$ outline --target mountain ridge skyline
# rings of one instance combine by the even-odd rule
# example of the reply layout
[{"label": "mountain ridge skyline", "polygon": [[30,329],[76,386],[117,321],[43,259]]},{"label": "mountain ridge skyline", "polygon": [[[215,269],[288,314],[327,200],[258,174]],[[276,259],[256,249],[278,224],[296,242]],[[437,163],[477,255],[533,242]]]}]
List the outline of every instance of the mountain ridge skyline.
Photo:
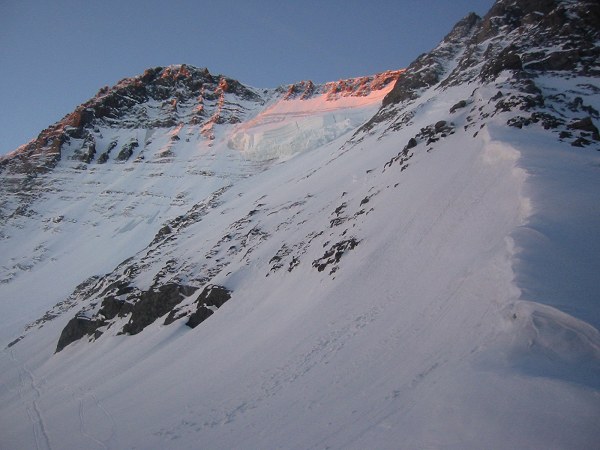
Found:
[{"label": "mountain ridge skyline", "polygon": [[[125,77],[134,76],[151,67],[186,63],[226,75],[258,88],[272,88],[306,79],[323,82],[395,69],[433,47],[460,14],[461,7],[482,13],[493,2],[484,0],[476,4],[465,0],[451,8],[442,2],[422,2],[418,5],[400,2],[380,1],[366,9],[358,3],[330,2],[326,4],[308,3],[302,8],[269,1],[248,2],[229,8],[225,14],[216,6],[187,1],[166,10],[162,4],[147,2],[107,3],[95,6],[64,0],[52,6],[43,2],[29,0],[17,3],[6,2],[0,5],[3,44],[0,48],[0,95],[4,100],[0,110],[0,154],[5,154],[34,138],[37,132],[59,119],[90,97],[100,86],[113,84]],[[405,43],[383,38],[382,27],[392,29],[394,17],[405,24],[394,32]],[[431,12],[431,31],[411,29]],[[146,25],[162,19],[169,23],[168,31],[162,32]],[[404,34],[421,37],[413,40],[403,38]],[[261,50],[264,45],[275,46],[269,51]],[[301,32],[308,32],[305,45]]]}]

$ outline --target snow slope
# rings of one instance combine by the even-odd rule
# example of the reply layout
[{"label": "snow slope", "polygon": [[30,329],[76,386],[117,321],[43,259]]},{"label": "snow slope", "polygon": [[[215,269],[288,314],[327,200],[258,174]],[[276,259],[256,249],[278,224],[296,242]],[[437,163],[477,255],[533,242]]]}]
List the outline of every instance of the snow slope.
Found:
[{"label": "snow slope", "polygon": [[371,78],[358,79],[352,83],[331,83],[325,86],[325,92],[297,100],[288,94],[263,110],[255,117],[236,127],[229,140],[230,147],[243,151],[248,157],[261,160],[291,156],[299,152],[315,149],[359,127],[379,109],[382,100],[392,89],[394,83],[383,84],[389,79],[399,75],[402,71],[389,71]]},{"label": "snow slope", "polygon": [[[30,214],[12,216],[2,227],[1,337],[6,346],[0,355],[0,448],[520,448],[594,448],[600,439],[600,337],[598,326],[599,209],[599,142],[568,125],[581,118],[583,105],[597,125],[600,96],[596,76],[549,72],[533,77],[537,92],[508,70],[501,70],[489,81],[478,79],[484,60],[456,75],[468,47],[473,55],[491,42],[467,45],[480,28],[473,19],[462,36],[462,50],[453,51],[446,40],[417,71],[443,70],[437,81],[378,109],[388,89],[329,102],[318,88],[309,99],[284,98],[276,91],[266,91],[264,101],[246,102],[240,123],[211,122],[211,136],[201,133],[206,122],[167,128],[119,130],[118,139],[144,141],[128,161],[85,164],[66,158],[38,178],[40,201],[29,203]],[[171,283],[190,288],[174,309],[180,316],[166,326],[167,312],[138,332],[125,332],[135,313],[105,317],[107,297],[125,301]],[[232,297],[195,329],[185,324],[208,285],[230,289]],[[97,321],[99,327],[56,352],[58,339],[75,316]],[[113,141],[114,127],[98,131],[97,149]],[[532,119],[542,112],[563,120],[552,128]],[[48,311],[52,313],[24,332],[21,327]],[[578,136],[592,141],[582,148],[570,145]],[[94,275],[87,287],[72,292],[77,284]]]}]

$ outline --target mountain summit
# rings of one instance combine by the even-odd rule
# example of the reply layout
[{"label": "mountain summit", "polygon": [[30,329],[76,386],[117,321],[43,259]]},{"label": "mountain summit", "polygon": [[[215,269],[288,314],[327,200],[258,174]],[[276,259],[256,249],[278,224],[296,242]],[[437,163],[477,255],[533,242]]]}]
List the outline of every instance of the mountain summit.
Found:
[{"label": "mountain summit", "polygon": [[[170,130],[174,139],[181,127],[187,126],[189,135],[195,135],[211,140],[215,139],[214,130],[215,125],[230,125],[244,122],[266,106],[271,109],[281,109],[280,103],[297,103],[292,100],[323,100],[329,109],[352,106],[348,102],[355,104],[373,103],[381,91],[387,92],[402,71],[390,71],[370,77],[363,77],[318,85],[308,81],[274,89],[258,90],[245,86],[233,79],[220,75],[213,75],[206,69],[199,69],[186,64],[148,69],[140,76],[124,79],[111,88],[105,86],[92,98],[59,121],[41,132],[38,138],[22,146],[7,157],[0,159],[0,168],[12,172],[43,172],[54,167],[62,159],[78,160],[86,164],[95,163],[103,164],[110,160],[127,161],[131,156],[135,147],[142,153],[145,145],[127,143],[119,145],[118,137],[107,143],[101,130],[123,135],[128,130]],[[312,112],[312,102],[307,102],[310,106],[302,104],[301,108]],[[362,98],[363,102],[351,101]]]},{"label": "mountain summit", "polygon": [[304,81],[271,89],[252,88],[235,79],[186,65],[153,68],[104,89],[31,141],[0,159],[0,371],[4,389],[0,393],[0,448],[47,448],[592,448],[600,439],[597,422],[600,412],[599,217],[597,205],[600,159],[600,5],[588,0],[499,0],[484,18],[469,14],[432,50],[401,70],[322,84]]}]

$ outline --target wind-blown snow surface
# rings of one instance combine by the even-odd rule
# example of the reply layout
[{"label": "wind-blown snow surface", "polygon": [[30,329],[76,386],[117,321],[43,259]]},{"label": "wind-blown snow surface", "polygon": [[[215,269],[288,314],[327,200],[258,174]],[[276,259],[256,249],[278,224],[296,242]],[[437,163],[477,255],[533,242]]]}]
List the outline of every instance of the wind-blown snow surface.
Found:
[{"label": "wind-blown snow surface", "polygon": [[[424,94],[411,105],[411,123],[395,132],[384,132],[384,123],[348,142],[349,134],[332,134],[317,146],[301,147],[292,155],[259,146],[274,135],[296,142],[290,128],[300,115],[295,113],[272,129],[267,114],[255,114],[255,122],[216,131],[210,146],[189,132],[190,142],[179,141],[173,162],[96,166],[82,176],[84,188],[66,189],[46,206],[47,234],[42,257],[3,286],[3,341],[18,335],[17,325],[34,319],[69,294],[79,275],[103,275],[129,256],[139,258],[162,224],[208,198],[217,198],[200,219],[183,229],[161,259],[174,258],[200,273],[219,267],[210,282],[232,289],[232,298],[200,326],[190,330],[182,319],[166,327],[160,319],[135,336],[117,335],[116,325],[90,344],[85,338],[54,354],[58,337],[75,309],[29,331],[22,340],[1,355],[0,445],[6,448],[593,448],[600,441],[599,348],[597,305],[598,229],[599,155],[594,149],[573,149],[542,128],[518,129],[505,126],[511,111],[480,123],[468,123],[469,107],[449,115],[450,106],[472,97],[472,110],[487,108],[496,87],[461,86]],[[295,130],[313,134],[342,115],[354,124],[356,108],[319,112]],[[451,130],[431,146],[421,141],[400,158],[405,144],[421,129],[451,119]],[[147,289],[160,265],[152,258],[135,282]],[[351,240],[338,262],[326,257],[328,249]],[[72,162],[60,161],[58,179],[74,170]],[[9,245],[39,247],[42,242],[20,240]],[[45,298],[33,289],[48,290]]]}]

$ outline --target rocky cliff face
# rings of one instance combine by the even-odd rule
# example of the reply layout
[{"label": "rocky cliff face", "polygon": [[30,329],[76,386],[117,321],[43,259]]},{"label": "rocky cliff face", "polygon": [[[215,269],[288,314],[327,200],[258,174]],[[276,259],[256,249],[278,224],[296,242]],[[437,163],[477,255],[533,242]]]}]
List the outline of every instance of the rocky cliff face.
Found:
[{"label": "rocky cliff face", "polygon": [[[509,125],[517,126],[542,121],[546,127],[554,129],[561,139],[569,139],[574,146],[591,145],[597,135],[597,127],[591,123],[598,118],[598,111],[589,105],[584,105],[581,94],[595,94],[596,87],[583,83],[579,92],[554,94],[551,89],[544,89],[544,78],[548,76],[570,78],[575,76],[596,78],[600,73],[600,49],[597,44],[600,37],[600,6],[594,1],[521,0],[515,1],[497,1],[483,19],[471,14],[460,21],[435,49],[413,62],[383,101],[383,109],[367,124],[366,129],[381,121],[393,121],[392,128],[397,128],[409,118],[399,112],[423,93],[425,89],[433,87],[440,92],[453,86],[472,84],[475,90],[478,83],[492,83],[508,73],[511,87],[518,87],[520,94],[505,98],[499,89],[495,111],[505,111],[517,108],[530,113]],[[472,95],[457,106],[470,104],[474,100]],[[495,112],[488,113],[478,115],[483,121]],[[547,107],[556,111],[555,115],[546,111]]]},{"label": "rocky cliff face", "polygon": [[[29,174],[42,173],[55,166],[58,161],[65,158],[77,160],[87,164],[94,162],[102,164],[111,159],[126,161],[140,143],[131,146],[131,142],[121,144],[118,140],[112,141],[106,146],[98,146],[102,138],[101,129],[171,129],[188,125],[196,125],[201,135],[210,140],[215,138],[213,131],[215,125],[237,124],[248,118],[249,111],[255,111],[269,102],[295,99],[308,100],[317,96],[324,96],[329,102],[344,97],[365,97],[386,87],[397,79],[401,71],[389,71],[381,74],[315,85],[311,80],[273,89],[258,90],[243,85],[236,80],[220,75],[213,75],[206,69],[199,69],[186,64],[148,69],[140,76],[122,80],[112,87],[104,87],[92,98],[59,121],[41,132],[38,138],[22,146],[10,155],[0,158],[0,172]],[[174,133],[172,138],[177,139],[178,135]]]},{"label": "rocky cliff face", "polygon": [[[104,163],[111,157],[122,161],[128,159],[132,153],[129,142],[118,146],[118,141],[114,141],[104,148],[98,146],[101,128],[124,129],[140,128],[145,129],[173,128],[179,125],[198,124],[207,137],[212,137],[210,131],[214,124],[239,123],[247,112],[236,100],[262,104],[265,100],[257,92],[240,84],[235,80],[219,75],[211,75],[207,70],[184,65],[149,69],[137,77],[124,79],[111,88],[105,86],[91,99],[40,134],[37,139],[21,147],[8,157],[4,157],[0,162],[0,169],[14,173],[29,173],[33,171],[43,171],[53,167],[62,158],[76,159],[87,164],[94,162]],[[72,152],[64,151],[70,146],[76,149]]]}]

